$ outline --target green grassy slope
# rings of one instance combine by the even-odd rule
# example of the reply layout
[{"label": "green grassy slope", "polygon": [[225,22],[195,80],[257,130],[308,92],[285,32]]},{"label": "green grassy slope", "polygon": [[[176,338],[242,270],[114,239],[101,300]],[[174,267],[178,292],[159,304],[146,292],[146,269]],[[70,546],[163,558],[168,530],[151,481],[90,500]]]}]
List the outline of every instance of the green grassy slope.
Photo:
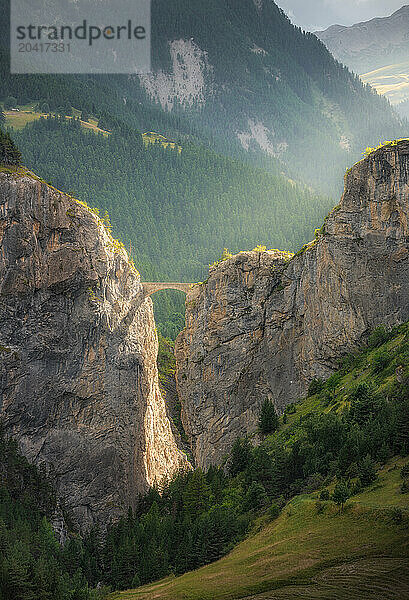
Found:
[{"label": "green grassy slope", "polygon": [[[408,581],[401,573],[409,574],[409,524],[408,497],[399,493],[399,471],[404,459],[394,459],[383,468],[378,481],[369,490],[352,498],[342,512],[331,502],[317,502],[317,494],[299,495],[289,502],[278,519],[247,538],[227,556],[217,562],[177,578],[172,578],[135,590],[113,595],[111,599],[136,600],[162,599],[167,600],[211,600],[241,598],[270,590],[268,594],[264,594],[259,598],[333,598],[346,599],[358,597],[374,600],[379,586],[384,588],[386,598],[403,599],[409,591]],[[402,519],[392,508],[403,506]],[[362,593],[366,588],[368,595],[348,595]],[[284,589],[273,593],[278,588]]]},{"label": "green grassy slope", "polygon": [[[377,600],[381,597],[396,600],[409,597],[409,494],[402,492],[402,467],[408,464],[407,456],[383,457],[380,447],[376,481],[366,487],[357,486],[357,476],[350,470],[349,483],[353,494],[342,511],[331,501],[320,500],[320,490],[326,488],[332,494],[336,482],[335,473],[319,483],[314,491],[297,495],[288,502],[278,518],[271,523],[267,512],[259,518],[250,535],[223,558],[216,562],[176,578],[172,577],[132,590],[114,594],[112,600],[219,600],[246,598],[250,600],[291,599],[301,598],[333,600]],[[350,408],[364,410],[362,405],[351,399],[362,386],[370,386],[375,392],[375,398],[386,398],[386,403],[406,402],[409,379],[409,323],[389,332],[381,327],[370,336],[367,346],[360,352],[343,358],[340,370],[326,382],[316,382],[311,389],[314,394],[288,408],[282,417],[279,431],[264,440],[263,446],[273,452],[277,446],[290,449],[305,435],[304,423],[319,420],[320,416],[332,413],[348,420],[352,418]],[[409,428],[404,426],[399,431],[402,438],[391,443],[402,444],[402,439],[409,434]],[[371,434],[375,441],[378,434],[375,427]]]}]

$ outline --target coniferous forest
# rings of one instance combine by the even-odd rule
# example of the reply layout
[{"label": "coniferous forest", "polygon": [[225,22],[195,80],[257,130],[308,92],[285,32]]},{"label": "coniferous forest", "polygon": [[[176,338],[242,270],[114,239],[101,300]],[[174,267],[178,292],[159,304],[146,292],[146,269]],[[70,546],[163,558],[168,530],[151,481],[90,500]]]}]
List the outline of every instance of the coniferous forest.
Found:
[{"label": "coniferous forest", "polygon": [[[83,130],[78,121],[49,116],[13,133],[13,137],[23,153],[24,163],[51,184],[98,208],[103,215],[107,210],[116,236],[121,238],[130,251],[144,281],[200,281],[205,278],[209,264],[219,257],[225,247],[237,252],[243,249],[251,249],[260,244],[269,248],[298,249],[311,238],[316,224],[321,222],[331,207],[332,200],[286,178],[277,170],[271,172],[216,153],[208,148],[187,143],[180,153],[163,148],[160,144],[145,146],[139,133],[116,131],[108,137]],[[165,336],[174,337],[180,324],[179,314],[183,311],[183,300],[178,293],[165,293],[156,315]]]}]

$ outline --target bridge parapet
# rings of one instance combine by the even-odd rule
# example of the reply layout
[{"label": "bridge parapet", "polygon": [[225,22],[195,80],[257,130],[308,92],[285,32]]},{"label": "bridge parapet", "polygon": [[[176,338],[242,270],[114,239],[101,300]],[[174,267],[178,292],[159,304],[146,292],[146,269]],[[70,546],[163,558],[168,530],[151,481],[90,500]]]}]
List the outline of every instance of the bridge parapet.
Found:
[{"label": "bridge parapet", "polygon": [[196,284],[192,283],[171,282],[144,282],[143,285],[145,296],[150,296],[158,291],[165,290],[174,290],[181,291],[187,294],[192,286]]}]

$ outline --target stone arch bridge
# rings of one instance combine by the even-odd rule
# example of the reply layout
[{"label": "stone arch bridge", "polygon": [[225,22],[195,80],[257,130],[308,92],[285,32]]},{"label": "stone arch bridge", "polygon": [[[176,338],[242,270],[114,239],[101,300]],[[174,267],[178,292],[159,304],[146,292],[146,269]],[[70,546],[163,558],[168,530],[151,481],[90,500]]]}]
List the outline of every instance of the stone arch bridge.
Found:
[{"label": "stone arch bridge", "polygon": [[176,290],[181,291],[187,294],[192,286],[196,284],[192,283],[167,282],[142,282],[143,287],[145,296],[150,296],[156,292],[163,290]]}]

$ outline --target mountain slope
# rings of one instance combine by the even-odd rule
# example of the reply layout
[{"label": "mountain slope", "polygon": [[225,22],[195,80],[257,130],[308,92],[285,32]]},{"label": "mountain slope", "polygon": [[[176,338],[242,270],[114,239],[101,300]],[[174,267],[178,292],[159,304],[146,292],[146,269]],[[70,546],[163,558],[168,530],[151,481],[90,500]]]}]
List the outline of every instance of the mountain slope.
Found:
[{"label": "mountain slope", "polygon": [[405,5],[390,16],[377,18],[350,26],[334,25],[323,31],[318,31],[314,33],[321,39],[337,59],[361,72],[393,62],[399,62],[407,57],[409,49],[409,38],[408,34],[409,18],[409,5]]},{"label": "mountain slope", "polygon": [[360,74],[364,82],[370,84],[391,100],[394,105],[409,97],[409,59],[409,5],[405,5],[389,17],[377,18],[348,27],[337,25],[331,26],[327,30],[314,33],[328,48],[334,57],[356,72]]},{"label": "mountain slope", "polygon": [[183,600],[228,600],[241,598],[249,600],[292,600],[296,599],[323,600],[379,600],[379,587],[389,600],[402,600],[409,592],[409,541],[405,528],[408,518],[406,509],[403,523],[394,522],[394,506],[399,511],[398,504],[383,505],[383,494],[398,494],[399,469],[404,461],[393,461],[380,475],[379,493],[372,493],[372,500],[378,504],[375,509],[358,495],[352,498],[344,514],[339,514],[339,509],[329,505],[317,506],[316,495],[297,497],[288,504],[277,521],[251,536],[235,548],[226,558],[176,579],[169,578],[137,590],[113,594],[111,600]]},{"label": "mountain slope", "polygon": [[[268,155],[278,157],[309,182],[334,183],[334,165],[345,164],[363,145],[364,141],[401,127],[384,102],[362,87],[361,83],[334,61],[312,34],[305,34],[293,27],[282,11],[273,2],[245,0],[203,3],[199,0],[188,2],[181,0],[171,4],[158,0],[153,5],[155,44],[154,74],[140,78],[131,94],[136,94],[144,104],[149,99],[153,105],[175,114],[194,115],[196,121],[216,140],[222,138]],[[381,128],[374,124],[379,114]]]},{"label": "mountain slope", "polygon": [[243,154],[267,166],[275,157],[284,162],[292,175],[326,189],[334,189],[344,168],[357,157],[363,147],[406,134],[404,128],[385,102],[363,87],[361,82],[336,62],[314,36],[295,28],[274,2],[246,0],[176,1],[154,0],[152,5],[153,41],[153,74],[139,77],[66,77],[10,76],[3,64],[3,94],[16,96],[18,100],[47,100],[52,108],[62,101],[89,112],[101,111],[114,122],[118,119],[142,131],[157,131],[171,138],[179,135],[200,138],[223,152]]},{"label": "mountain slope", "polygon": [[[287,408],[280,421],[279,431],[261,440],[261,448],[254,450],[254,463],[231,480],[221,501],[228,505],[256,479],[264,485],[270,496],[250,535],[221,560],[176,578],[172,576],[153,584],[113,595],[111,600],[183,600],[224,600],[238,598],[253,600],[292,600],[296,598],[335,600],[378,600],[379,588],[389,600],[402,600],[408,593],[409,545],[408,455],[409,445],[409,323],[389,331],[383,326],[374,331],[359,352],[343,357],[341,369],[326,381],[315,381],[307,398]],[[339,481],[346,481],[350,497],[343,511],[330,500]],[[281,493],[292,498],[277,517]],[[271,473],[265,451],[274,459],[276,465]],[[369,459],[368,454],[377,462],[377,472]],[[268,509],[272,491],[273,509]],[[392,454],[402,454],[391,459]]]},{"label": "mountain slope", "polygon": [[[71,534],[63,548],[58,547],[47,522],[41,516],[55,514],[56,499],[48,481],[16,453],[16,445],[0,436],[1,474],[0,513],[2,552],[0,559],[3,576],[0,584],[5,600],[14,600],[21,591],[21,599],[42,598],[48,590],[56,600],[69,600],[75,588],[82,599],[104,598],[101,581],[121,589],[173,573],[183,573],[192,565],[203,565],[227,553],[251,523],[250,535],[224,558],[199,570],[130,591],[111,594],[110,599],[215,600],[236,598],[264,592],[251,600],[306,598],[332,600],[357,599],[377,600],[380,586],[389,600],[406,598],[409,543],[408,516],[409,459],[391,455],[407,455],[409,447],[409,353],[409,323],[388,332],[383,326],[372,333],[365,348],[343,360],[341,369],[326,382],[315,381],[308,398],[288,408],[280,421],[279,429],[254,448],[247,444],[249,455],[231,455],[226,469],[198,470],[175,477],[161,497],[154,489],[117,523],[110,527],[104,544],[95,529],[82,540]],[[352,496],[342,511],[329,499],[339,481],[347,481]],[[42,502],[34,501],[27,489],[40,496]],[[101,595],[87,588],[97,584]],[[373,459],[379,462],[377,475],[373,469]],[[254,497],[254,482],[259,491]]]}]

